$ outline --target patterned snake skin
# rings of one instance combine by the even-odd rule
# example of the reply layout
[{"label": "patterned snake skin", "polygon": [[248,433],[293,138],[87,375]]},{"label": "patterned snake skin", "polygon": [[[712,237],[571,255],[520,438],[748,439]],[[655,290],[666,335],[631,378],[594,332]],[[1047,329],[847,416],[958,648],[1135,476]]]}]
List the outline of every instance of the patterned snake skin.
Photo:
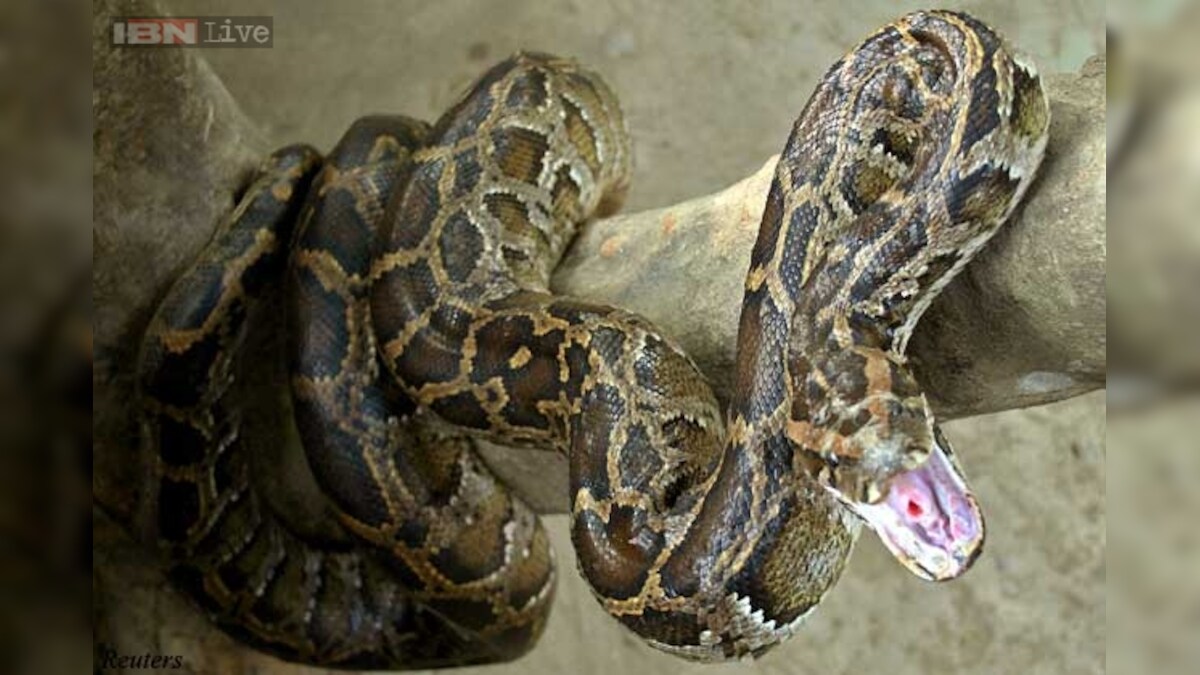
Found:
[{"label": "patterned snake skin", "polygon": [[[1045,146],[1050,111],[1039,79],[990,29],[963,13],[917,12],[882,28],[829,70],[799,118],[780,160],[751,259],[739,328],[737,382],[726,419],[702,374],[674,343],[638,315],[549,293],[548,278],[581,222],[616,209],[630,178],[630,150],[617,100],[595,74],[553,56],[521,53],[491,69],[432,127],[401,117],[364,118],[352,127],[318,172],[319,156],[299,145],[275,153],[215,241],[169,291],[146,333],[140,371],[147,467],[146,530],[165,552],[172,578],[229,633],[284,658],[339,667],[420,668],[511,660],[533,645],[545,625],[555,580],[552,554],[538,520],[487,471],[467,438],[442,431],[444,424],[505,444],[557,449],[569,456],[573,537],[581,572],[606,610],[657,648],[709,661],[761,654],[788,636],[837,581],[864,521],[916,575],[949,579],[968,569],[985,539],[982,516],[903,354],[919,315],[1012,212],[1032,180]],[[299,533],[267,508],[251,483],[236,383],[242,338],[257,320],[253,308],[287,264],[287,330],[296,420],[312,473],[350,536],[329,542]]]}]

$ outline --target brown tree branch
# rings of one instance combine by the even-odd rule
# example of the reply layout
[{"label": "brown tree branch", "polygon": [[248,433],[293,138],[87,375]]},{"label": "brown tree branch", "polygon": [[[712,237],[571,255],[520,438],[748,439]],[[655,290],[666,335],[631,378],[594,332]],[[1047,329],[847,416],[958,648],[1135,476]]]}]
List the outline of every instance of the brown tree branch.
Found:
[{"label": "brown tree branch", "polygon": [[[1093,59],[1079,75],[1052,76],[1047,80],[1053,118],[1047,157],[1029,197],[1017,215],[934,303],[918,327],[909,352],[940,416],[952,418],[1048,403],[1105,386],[1105,68],[1103,59]],[[707,373],[720,393],[727,395],[732,378],[737,321],[743,281],[777,157],[771,157],[758,172],[723,191],[658,210],[613,217],[588,226],[554,276],[555,290],[636,310],[676,337]]]}]

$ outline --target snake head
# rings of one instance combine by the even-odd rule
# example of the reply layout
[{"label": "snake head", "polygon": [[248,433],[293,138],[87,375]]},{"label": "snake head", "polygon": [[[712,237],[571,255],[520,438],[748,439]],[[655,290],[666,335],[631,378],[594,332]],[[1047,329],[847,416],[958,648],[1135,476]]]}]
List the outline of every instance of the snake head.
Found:
[{"label": "snake head", "polygon": [[793,360],[794,376],[803,373],[795,382],[792,417],[788,425],[788,436],[801,449],[806,471],[872,528],[895,557],[916,575],[929,580],[947,580],[963,574],[980,554],[985,533],[982,512],[969,489],[951,447],[937,425],[923,393],[902,356],[875,348],[854,347],[819,358]]},{"label": "snake head", "polygon": [[873,529],[891,553],[914,574],[925,579],[939,581],[955,578],[969,569],[981,552],[986,532],[981,509],[968,487],[951,449],[940,430],[935,427],[933,446],[926,459],[914,468],[901,471],[885,483],[882,497],[875,503],[848,500],[832,489],[838,497]]}]

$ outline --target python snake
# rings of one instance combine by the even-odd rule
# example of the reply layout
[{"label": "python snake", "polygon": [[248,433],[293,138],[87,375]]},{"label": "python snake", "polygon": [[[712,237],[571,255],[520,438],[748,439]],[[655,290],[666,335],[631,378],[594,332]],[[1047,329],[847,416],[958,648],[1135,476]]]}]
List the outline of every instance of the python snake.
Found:
[{"label": "python snake", "polygon": [[[690,658],[714,660],[761,654],[789,635],[837,581],[864,521],[907,568],[927,579],[949,579],[967,570],[984,542],[983,519],[903,353],[923,310],[1009,216],[1030,184],[1045,148],[1049,109],[1039,77],[988,28],[964,13],[913,13],[879,30],[829,70],[799,117],[778,165],[751,258],[738,334],[737,381],[726,419],[700,371],[671,340],[635,314],[549,293],[548,277],[582,222],[617,208],[630,179],[630,146],[615,96],[595,74],[557,57],[522,52],[491,69],[432,127],[403,117],[371,117],[355,123],[324,163],[310,147],[292,146],[272,155],[218,236],[169,290],[145,333],[139,371],[147,478],[143,527],[166,555],[172,580],[233,636],[287,659],[340,667],[423,668],[511,660],[534,644],[546,623],[555,580],[552,552],[536,516],[489,473],[466,438],[413,419],[425,416],[495,442],[560,450],[570,456],[571,530],[581,572],[606,610],[652,645]],[[262,320],[256,310],[285,269],[288,354],[296,423],[313,474],[349,537],[327,541],[300,533],[269,509],[253,487],[238,378],[243,336]]]}]

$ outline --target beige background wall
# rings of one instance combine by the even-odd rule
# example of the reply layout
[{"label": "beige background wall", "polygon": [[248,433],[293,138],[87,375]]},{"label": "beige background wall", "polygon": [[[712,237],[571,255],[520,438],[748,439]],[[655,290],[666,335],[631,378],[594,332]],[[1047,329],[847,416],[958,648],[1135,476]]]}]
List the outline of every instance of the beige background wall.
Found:
[{"label": "beige background wall", "polygon": [[[275,16],[275,48],[268,50],[216,50],[204,53],[234,96],[275,142],[307,141],[327,149],[355,117],[374,112],[402,112],[433,119],[483,69],[516,49],[535,49],[575,56],[603,74],[622,99],[635,145],[636,176],[627,209],[657,207],[717,190],[757,169],[767,156],[780,150],[794,117],[826,66],[874,28],[916,4],[886,2],[636,2],[608,0],[515,3],[456,0],[409,2],[172,2],[177,14],[266,14]],[[577,576],[564,516],[547,518],[563,572],[553,619],[540,647],[520,662],[486,669],[488,673],[762,672],[767,673],[1098,673],[1104,670],[1105,610],[1105,397],[1095,394],[1047,407],[956,422],[947,426],[988,515],[989,539],[984,556],[966,577],[946,585],[923,584],[896,565],[873,537],[865,535],[843,581],[795,638],[754,665],[692,666],[648,649],[605,615]],[[120,588],[105,605],[104,628],[123,643],[158,652],[181,653],[196,672],[303,672],[239,648],[207,625],[148,568],[136,549],[114,547],[99,574],[103,589]],[[1104,45],[1103,3],[1090,0],[961,3],[1050,71],[1073,70]]]}]

